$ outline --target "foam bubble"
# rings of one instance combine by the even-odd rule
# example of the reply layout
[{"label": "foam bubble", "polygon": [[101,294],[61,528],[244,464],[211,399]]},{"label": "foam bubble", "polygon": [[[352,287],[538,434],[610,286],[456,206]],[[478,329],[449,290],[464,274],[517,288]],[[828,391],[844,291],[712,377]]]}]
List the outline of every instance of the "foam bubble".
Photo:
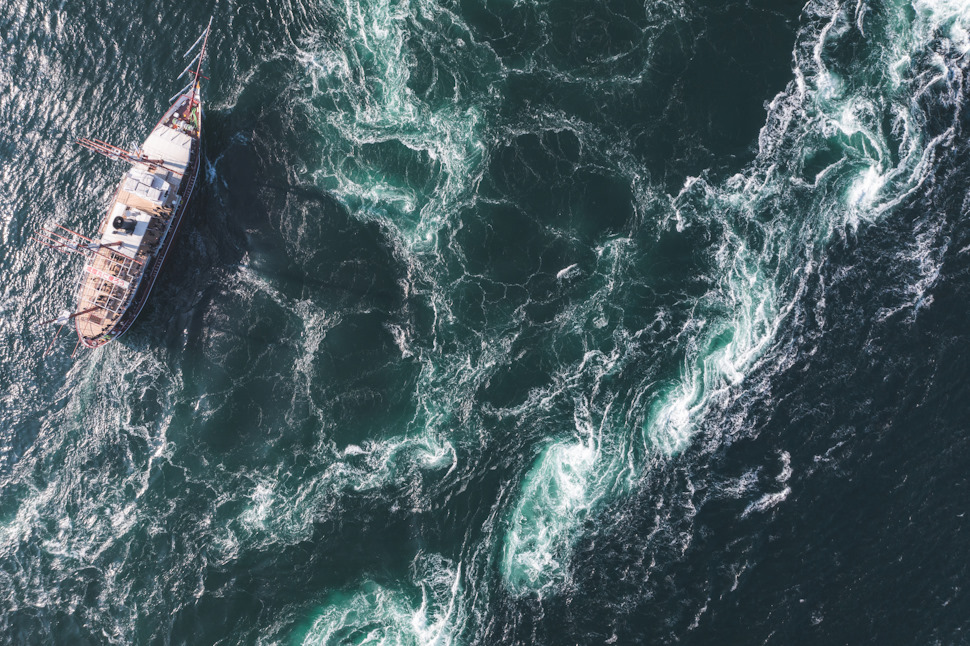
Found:
[{"label": "foam bubble", "polygon": [[250,496],[252,503],[248,509],[241,515],[242,524],[251,530],[261,529],[265,528],[265,524],[270,515],[275,498],[273,487],[267,483],[260,483]]}]

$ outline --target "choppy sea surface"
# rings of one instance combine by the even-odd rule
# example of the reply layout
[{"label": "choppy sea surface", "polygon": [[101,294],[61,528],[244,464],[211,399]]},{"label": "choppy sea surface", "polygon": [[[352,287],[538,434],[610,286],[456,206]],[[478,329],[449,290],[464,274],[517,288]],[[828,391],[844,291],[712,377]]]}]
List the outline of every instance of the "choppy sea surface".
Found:
[{"label": "choppy sea surface", "polygon": [[[970,78],[970,3],[956,0],[646,0],[304,0],[181,2],[7,0],[0,11],[0,642],[14,644],[970,644],[970,221],[967,95]],[[159,284],[135,327],[117,343],[70,358],[75,339],[65,334],[44,358],[53,330],[34,326],[71,304],[80,266],[29,241],[45,223],[95,231],[122,169],[72,144],[81,135],[137,146],[178,89],[181,56],[214,15],[205,93],[205,171]]]}]

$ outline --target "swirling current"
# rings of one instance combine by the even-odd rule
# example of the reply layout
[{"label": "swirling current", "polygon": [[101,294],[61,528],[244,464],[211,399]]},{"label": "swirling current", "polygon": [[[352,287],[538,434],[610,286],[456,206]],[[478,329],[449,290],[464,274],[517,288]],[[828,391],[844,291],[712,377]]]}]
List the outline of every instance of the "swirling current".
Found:
[{"label": "swirling current", "polygon": [[[811,0],[807,3],[713,0],[308,0],[123,3],[113,0],[11,0],[0,5],[0,233],[0,642],[15,644],[956,644],[970,641],[968,474],[970,251],[967,86],[970,75],[970,3],[957,0]],[[73,340],[61,339],[43,356],[54,330],[36,325],[72,303],[79,265],[30,241],[45,223],[94,231],[121,170],[71,143],[81,135],[136,146],[166,107],[187,48],[211,15],[214,26],[207,67],[203,178],[160,282],[135,327],[117,343],[72,357]]]}]

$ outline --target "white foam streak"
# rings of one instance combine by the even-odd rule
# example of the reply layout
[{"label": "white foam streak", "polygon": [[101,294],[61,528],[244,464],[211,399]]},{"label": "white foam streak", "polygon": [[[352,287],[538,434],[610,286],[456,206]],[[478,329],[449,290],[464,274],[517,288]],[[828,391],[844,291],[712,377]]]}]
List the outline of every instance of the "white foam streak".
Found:
[{"label": "white foam streak", "polygon": [[764,495],[756,501],[750,504],[742,513],[742,517],[746,517],[753,513],[759,513],[767,511],[775,507],[786,500],[791,492],[790,487],[785,487],[782,491]]},{"label": "white foam streak", "polygon": [[[389,0],[374,0],[367,2],[344,2],[342,18],[346,39],[337,50],[320,43],[309,43],[298,53],[320,94],[335,98],[342,109],[321,111],[320,117],[331,129],[323,166],[314,172],[317,183],[332,192],[358,217],[375,219],[392,228],[406,248],[428,248],[447,213],[454,212],[455,204],[473,194],[486,150],[478,135],[480,117],[477,108],[462,103],[458,95],[452,103],[433,107],[409,88],[412,55],[407,46],[411,4]],[[423,189],[404,178],[386,176],[386,162],[369,160],[366,147],[393,143],[425,156],[417,162],[431,169],[432,185]],[[448,11],[430,2],[421,9],[430,18]],[[459,19],[449,12],[452,22]]]},{"label": "white foam streak", "polygon": [[[136,572],[126,561],[135,534],[153,531],[161,520],[145,511],[144,501],[153,484],[152,476],[167,459],[172,449],[166,435],[172,418],[170,403],[161,399],[157,419],[142,418],[133,402],[156,398],[148,391],[169,392],[178,391],[180,376],[144,349],[130,350],[122,346],[111,346],[71,371],[61,393],[67,408],[46,420],[31,449],[24,454],[1,485],[9,492],[21,491],[14,513],[0,524],[0,553],[6,562],[20,564],[11,574],[21,604],[70,610],[109,641],[124,642],[138,615],[137,604],[147,601],[142,591],[133,594]],[[84,599],[70,581],[90,581],[98,591],[95,598]],[[183,577],[171,589],[195,583]]]},{"label": "white foam streak", "polygon": [[[801,58],[797,46],[795,81],[770,104],[767,122],[759,137],[759,155],[747,172],[729,179],[719,188],[692,177],[672,203],[671,221],[679,230],[718,221],[724,224],[725,240],[715,257],[723,278],[695,307],[696,314],[679,335],[685,354],[680,375],[660,388],[647,383],[648,412],[641,432],[647,455],[668,458],[685,450],[711,410],[739,395],[739,387],[758,366],[769,371],[788,362],[782,351],[772,356],[783,324],[805,295],[808,281],[829,241],[845,227],[876,221],[921,188],[933,170],[937,150],[948,144],[956,127],[931,135],[920,103],[924,94],[955,86],[962,97],[962,77],[951,73],[952,57],[966,51],[970,6],[963,2],[918,2],[915,22],[902,25],[899,41],[888,43],[877,69],[858,72],[890,82],[877,95],[862,82],[840,76],[827,64],[827,46],[865,25],[864,11],[849,21],[850,8],[830,1],[808,6],[811,13],[822,17],[808,61]],[[646,464],[629,462],[632,451],[621,431],[611,440],[554,442],[540,453],[522,482],[518,499],[510,511],[503,555],[503,579],[512,592],[544,594],[568,581],[570,551],[585,521],[641,474]],[[793,158],[812,151],[820,140],[839,147],[843,157],[812,177],[813,204],[807,209],[792,197],[805,183],[793,174]],[[931,54],[929,68],[916,75],[909,69],[915,56],[930,49],[941,30],[951,35],[948,58]],[[743,515],[769,510],[787,499],[791,490],[787,484],[782,491],[766,494],[746,508]],[[893,132],[883,131],[883,112],[893,116]],[[788,483],[790,470],[786,453],[780,483]],[[602,410],[599,428],[613,427]],[[960,101],[954,100],[954,125],[960,114]],[[891,137],[899,153],[891,154]],[[753,228],[755,244],[747,242]]]}]

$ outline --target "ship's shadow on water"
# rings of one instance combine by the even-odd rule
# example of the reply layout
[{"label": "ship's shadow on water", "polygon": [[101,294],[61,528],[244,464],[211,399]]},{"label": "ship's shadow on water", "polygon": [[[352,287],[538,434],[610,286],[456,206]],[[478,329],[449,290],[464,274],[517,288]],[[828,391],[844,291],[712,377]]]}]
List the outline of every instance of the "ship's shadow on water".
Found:
[{"label": "ship's shadow on water", "polygon": [[[226,370],[239,376],[257,372],[269,379],[290,378],[293,356],[281,357],[281,363],[268,372],[250,364],[262,351],[287,347],[294,338],[304,338],[327,321],[337,322],[335,334],[343,337],[344,349],[356,341],[369,346],[365,353],[380,354],[381,349],[399,355],[386,328],[400,317],[406,298],[400,277],[407,274],[386,232],[375,222],[356,219],[328,193],[313,186],[299,172],[316,153],[312,141],[303,135],[310,127],[285,95],[286,70],[270,64],[262,82],[250,84],[230,113],[207,112],[204,181],[163,275],[164,283],[153,296],[146,318],[131,337],[160,339],[188,373],[226,360]],[[237,349],[248,348],[244,355],[215,348],[225,342]]]}]

